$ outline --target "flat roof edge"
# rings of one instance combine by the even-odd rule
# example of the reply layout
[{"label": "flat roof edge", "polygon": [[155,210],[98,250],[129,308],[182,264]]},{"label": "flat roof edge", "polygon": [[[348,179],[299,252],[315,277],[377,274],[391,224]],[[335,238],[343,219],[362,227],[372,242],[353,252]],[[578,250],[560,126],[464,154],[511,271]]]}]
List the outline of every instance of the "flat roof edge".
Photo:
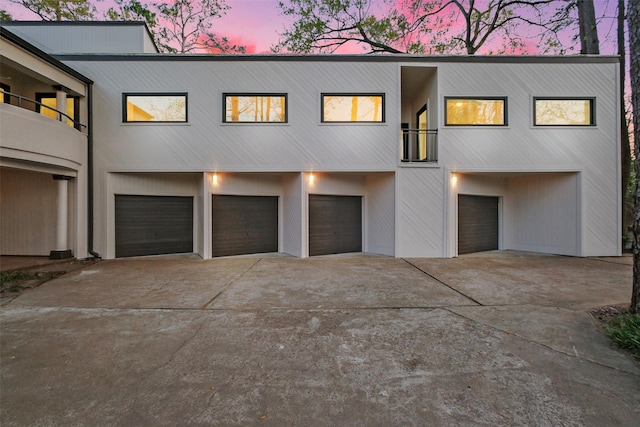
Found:
[{"label": "flat roof edge", "polygon": [[541,56],[455,55],[430,56],[420,55],[389,54],[377,55],[344,55],[340,54],[326,55],[284,55],[280,54],[234,55],[208,54],[65,54],[54,56],[58,59],[68,61],[141,61],[216,62],[239,62],[246,61],[269,62],[391,62],[400,64],[425,63],[538,63],[542,64],[561,63],[619,63],[619,57],[614,55],[575,55]]}]

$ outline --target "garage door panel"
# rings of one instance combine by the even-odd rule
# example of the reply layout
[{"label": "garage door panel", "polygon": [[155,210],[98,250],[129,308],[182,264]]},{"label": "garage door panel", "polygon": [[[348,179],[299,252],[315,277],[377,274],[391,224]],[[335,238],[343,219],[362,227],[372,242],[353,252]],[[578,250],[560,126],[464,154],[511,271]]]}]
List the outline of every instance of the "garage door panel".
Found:
[{"label": "garage door panel", "polygon": [[341,253],[362,252],[362,196],[355,196],[309,195],[309,256]]},{"label": "garage door panel", "polygon": [[212,200],[213,208],[212,230],[213,230],[212,251],[213,257],[259,253],[278,252],[278,196],[250,196],[214,195]]},{"label": "garage door panel", "polygon": [[498,250],[498,237],[499,233],[498,216],[498,197],[494,197],[467,195],[458,195],[458,254],[462,254],[494,250]]},{"label": "garage door panel", "polygon": [[193,251],[193,197],[124,195],[115,195],[116,248],[115,253],[116,257],[122,257],[152,255],[176,253],[187,253]]}]

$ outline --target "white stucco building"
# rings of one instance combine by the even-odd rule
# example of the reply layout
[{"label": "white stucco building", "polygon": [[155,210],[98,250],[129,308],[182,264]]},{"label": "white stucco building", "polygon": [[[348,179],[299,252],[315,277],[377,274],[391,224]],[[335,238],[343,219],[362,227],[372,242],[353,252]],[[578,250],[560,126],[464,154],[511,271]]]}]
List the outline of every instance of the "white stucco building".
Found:
[{"label": "white stucco building", "polygon": [[[621,217],[618,58],[605,56],[515,57],[381,55],[377,56],[308,55],[164,55],[156,53],[143,23],[19,23],[4,25],[2,60],[17,77],[3,82],[5,90],[34,100],[55,86],[77,102],[80,131],[21,109],[14,103],[2,105],[2,254],[48,254],[53,242],[29,238],[17,229],[28,223],[42,237],[51,227],[31,215],[29,204],[55,193],[54,186],[37,180],[49,174],[70,176],[69,248],[76,257],[86,257],[89,250],[105,258],[195,251],[204,258],[262,252],[281,252],[299,257],[346,252],[366,252],[398,257],[453,257],[463,253],[496,249],[511,249],[577,256],[613,256],[621,254]],[[46,76],[43,71],[33,83],[33,64],[3,48],[18,37],[54,57],[77,82]],[[54,124],[85,148],[71,164],[31,155],[46,155],[49,129]],[[4,202],[26,192],[33,200],[10,205]],[[104,34],[126,30],[127,36],[112,40]],[[63,37],[71,26],[77,45]],[[29,188],[12,184],[25,179]]]}]

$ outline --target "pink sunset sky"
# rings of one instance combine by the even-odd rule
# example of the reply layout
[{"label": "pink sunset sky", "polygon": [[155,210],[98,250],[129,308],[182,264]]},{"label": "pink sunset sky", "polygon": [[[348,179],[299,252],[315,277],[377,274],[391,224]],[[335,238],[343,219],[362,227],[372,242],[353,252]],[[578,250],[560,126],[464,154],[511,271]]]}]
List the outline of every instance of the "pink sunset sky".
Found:
[{"label": "pink sunset sky", "polygon": [[[278,6],[278,0],[226,0],[226,3],[230,8],[223,17],[214,21],[213,31],[216,35],[226,37],[234,44],[246,46],[246,53],[270,53],[270,48],[278,42],[279,35],[288,25],[290,18],[282,15]],[[601,46],[601,54],[615,54],[617,50],[615,41],[616,35],[616,26],[617,0],[595,0],[596,16],[600,19],[598,27]],[[2,0],[3,6],[0,7],[8,10],[15,20],[40,20],[37,15],[21,7]],[[108,9],[110,5],[109,0],[95,2],[100,11]],[[342,49],[339,53],[360,53],[361,49],[353,44],[349,49]],[[530,47],[525,53],[536,54],[536,39],[528,42]],[[567,34],[565,38],[568,44],[572,34]],[[578,47],[569,53],[579,53]]]}]

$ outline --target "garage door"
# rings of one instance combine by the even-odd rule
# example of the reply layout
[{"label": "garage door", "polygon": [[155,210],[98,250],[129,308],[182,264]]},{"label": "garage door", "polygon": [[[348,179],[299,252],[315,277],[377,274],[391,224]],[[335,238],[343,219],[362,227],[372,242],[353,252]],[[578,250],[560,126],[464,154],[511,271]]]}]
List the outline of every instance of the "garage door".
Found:
[{"label": "garage door", "polygon": [[193,252],[193,197],[140,196],[136,195],[115,195],[115,257],[123,257]]},{"label": "garage door", "polygon": [[213,257],[272,252],[278,252],[278,196],[245,196],[213,195],[212,216],[212,231],[213,235],[212,244],[212,253]]},{"label": "garage door", "polygon": [[362,196],[345,196],[309,195],[309,256],[340,253],[357,252],[362,252]]},{"label": "garage door", "polygon": [[458,195],[458,254],[462,254],[469,253],[494,250],[498,250],[498,197],[475,196],[469,195]]}]

